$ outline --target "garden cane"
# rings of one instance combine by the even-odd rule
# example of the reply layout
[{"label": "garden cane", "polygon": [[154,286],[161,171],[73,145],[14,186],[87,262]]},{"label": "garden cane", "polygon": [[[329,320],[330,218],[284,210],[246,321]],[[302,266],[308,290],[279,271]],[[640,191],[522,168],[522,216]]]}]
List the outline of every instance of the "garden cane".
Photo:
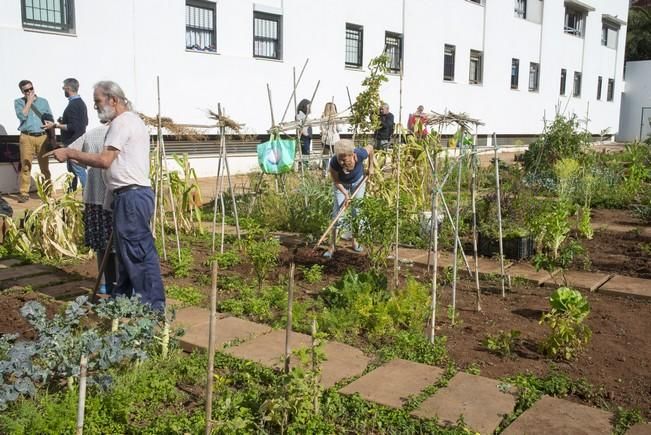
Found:
[{"label": "garden cane", "polygon": [[[350,202],[344,203],[335,217],[327,228],[314,247],[315,251],[318,247],[325,239],[335,225],[349,206]],[[362,180],[357,187],[350,196],[351,199],[355,197],[362,185],[364,185],[368,178],[367,174]]]},{"label": "garden cane", "polygon": [[91,299],[91,303],[95,303],[97,300],[97,294],[101,281],[101,279],[104,273],[108,260],[109,259],[113,241],[113,232],[112,230],[108,239],[106,248],[103,255],[102,260],[95,283]]}]

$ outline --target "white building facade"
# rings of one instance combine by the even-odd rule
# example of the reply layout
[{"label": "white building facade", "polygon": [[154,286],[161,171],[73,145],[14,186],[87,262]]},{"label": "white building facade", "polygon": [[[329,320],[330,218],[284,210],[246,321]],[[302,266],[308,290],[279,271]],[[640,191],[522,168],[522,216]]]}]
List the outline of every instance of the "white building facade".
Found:
[{"label": "white building facade", "polygon": [[625,91],[622,97],[621,109],[620,126],[617,137],[618,141],[646,140],[651,134],[651,60],[635,61],[626,63],[625,86]]},{"label": "white building facade", "polygon": [[[32,80],[38,95],[48,99],[57,118],[67,103],[61,90],[62,80],[73,76],[81,82],[81,95],[92,109],[92,83],[109,78],[121,84],[138,111],[153,116],[157,110],[156,77],[160,77],[162,113],[180,123],[207,124],[205,110],[222,104],[231,118],[246,124],[247,132],[263,133],[272,125],[266,85],[270,86],[276,123],[281,117],[292,93],[294,69],[297,76],[309,58],[297,92],[298,99],[309,98],[321,80],[311,111],[319,116],[325,103],[334,100],[340,110],[349,106],[347,87],[354,100],[368,71],[368,61],[386,49],[391,54],[394,70],[381,92],[396,118],[406,124],[407,115],[422,103],[427,110],[464,112],[485,122],[479,134],[536,135],[542,130],[544,117],[551,119],[556,110],[589,118],[588,130],[596,134],[607,128],[614,134],[619,124],[628,0],[300,0],[110,0],[0,0],[0,122],[10,134],[17,134],[12,100],[20,96],[17,84],[22,79]],[[400,114],[400,63],[403,67],[402,110]],[[293,102],[285,120],[294,118]],[[91,124],[98,123],[92,113]]]}]

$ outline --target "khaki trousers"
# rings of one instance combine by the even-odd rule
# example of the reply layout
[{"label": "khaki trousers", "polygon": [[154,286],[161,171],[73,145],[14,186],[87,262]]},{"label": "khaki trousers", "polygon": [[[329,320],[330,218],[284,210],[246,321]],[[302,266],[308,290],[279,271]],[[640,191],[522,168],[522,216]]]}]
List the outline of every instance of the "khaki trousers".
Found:
[{"label": "khaki trousers", "polygon": [[20,149],[21,171],[19,175],[19,190],[21,195],[27,195],[31,184],[31,175],[32,161],[36,155],[40,170],[46,180],[50,180],[50,175],[48,157],[42,157],[46,152],[45,142],[47,138],[46,134],[39,136],[33,136],[21,134],[19,138]]}]

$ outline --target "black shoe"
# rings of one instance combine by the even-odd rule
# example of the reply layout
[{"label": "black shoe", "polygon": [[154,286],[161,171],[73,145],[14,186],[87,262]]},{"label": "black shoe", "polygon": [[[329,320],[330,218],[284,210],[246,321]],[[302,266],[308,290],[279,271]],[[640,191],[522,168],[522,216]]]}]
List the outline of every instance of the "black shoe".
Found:
[{"label": "black shoe", "polygon": [[19,203],[23,203],[27,202],[30,198],[29,195],[19,195],[18,198],[17,202]]}]

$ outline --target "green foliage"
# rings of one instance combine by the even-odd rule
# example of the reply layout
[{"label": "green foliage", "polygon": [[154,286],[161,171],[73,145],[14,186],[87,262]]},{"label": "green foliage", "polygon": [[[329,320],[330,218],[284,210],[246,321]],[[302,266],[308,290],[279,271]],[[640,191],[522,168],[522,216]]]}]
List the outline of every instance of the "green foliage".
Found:
[{"label": "green foliage", "polygon": [[443,336],[436,336],[433,345],[422,331],[399,331],[387,344],[379,348],[379,356],[382,361],[388,361],[394,359],[399,358],[432,365],[441,365],[449,360],[446,346],[447,344],[447,337]]},{"label": "green foliage", "polygon": [[510,357],[512,356],[520,334],[520,332],[516,330],[511,330],[507,332],[501,330],[496,334],[487,334],[484,343],[488,351],[502,357]]},{"label": "green foliage", "polygon": [[380,90],[382,83],[388,81],[386,74],[388,70],[389,62],[389,57],[385,52],[378,57],[371,59],[368,65],[369,74],[362,82],[362,91],[357,95],[356,99],[351,108],[351,112],[350,123],[356,133],[360,133],[366,135],[374,133],[380,126],[380,109],[382,102],[380,96]]},{"label": "green foliage", "polygon": [[637,7],[632,7],[629,11],[626,38],[626,61],[646,60],[651,59],[651,8],[639,6]]},{"label": "green foliage", "polygon": [[192,306],[198,306],[202,305],[205,301],[205,294],[199,290],[194,287],[190,286],[186,286],[184,287],[176,285],[169,285],[166,289],[166,295],[171,298],[180,302],[185,306],[191,305]]},{"label": "green foliage", "polygon": [[591,330],[583,322],[590,312],[589,302],[580,292],[562,286],[554,292],[550,298],[551,310],[543,315],[540,324],[546,324],[551,330],[549,335],[541,344],[541,351],[550,357],[571,360],[588,343],[591,336]]},{"label": "green foliage", "polygon": [[614,435],[623,435],[633,426],[638,423],[644,422],[643,418],[640,411],[636,409],[626,409],[618,406],[615,415],[615,422],[613,432]]},{"label": "green foliage", "polygon": [[309,267],[300,267],[305,281],[311,284],[317,283],[323,279],[323,272],[324,266],[316,264],[314,264],[308,268]]},{"label": "green foliage", "polygon": [[463,320],[461,320],[459,311],[454,309],[453,305],[448,305],[446,314],[449,321],[450,321],[452,326],[459,326],[463,324]]},{"label": "green foliage", "polygon": [[172,273],[174,277],[179,278],[185,278],[189,277],[192,270],[193,259],[192,252],[190,248],[181,248],[180,253],[180,258],[177,251],[170,252],[168,256],[168,260],[172,269]]},{"label": "green foliage", "polygon": [[262,284],[271,269],[275,267],[278,261],[280,250],[280,243],[276,238],[271,238],[260,240],[249,238],[245,243],[245,247],[246,253],[254,269],[257,279],[259,289],[262,289]]},{"label": "green foliage", "polygon": [[210,267],[213,261],[216,261],[220,269],[228,269],[240,264],[242,260],[238,252],[233,250],[229,250],[222,253],[215,253],[208,258],[204,263],[204,265]]},{"label": "green foliage", "polygon": [[387,258],[391,251],[391,247],[395,236],[395,221],[396,217],[395,210],[391,207],[387,201],[379,197],[367,196],[361,199],[354,199],[352,205],[353,211],[344,218],[344,222],[348,223],[356,237],[357,241],[363,245],[367,252],[372,268],[376,273],[386,268]]},{"label": "green foliage", "polygon": [[590,142],[590,136],[587,132],[579,130],[579,121],[575,115],[568,118],[558,114],[550,124],[546,124],[542,134],[535,142],[530,145],[528,150],[524,154],[525,171],[541,174],[548,174],[552,172],[553,168],[557,161],[566,158],[580,158],[584,152],[586,144]]}]

